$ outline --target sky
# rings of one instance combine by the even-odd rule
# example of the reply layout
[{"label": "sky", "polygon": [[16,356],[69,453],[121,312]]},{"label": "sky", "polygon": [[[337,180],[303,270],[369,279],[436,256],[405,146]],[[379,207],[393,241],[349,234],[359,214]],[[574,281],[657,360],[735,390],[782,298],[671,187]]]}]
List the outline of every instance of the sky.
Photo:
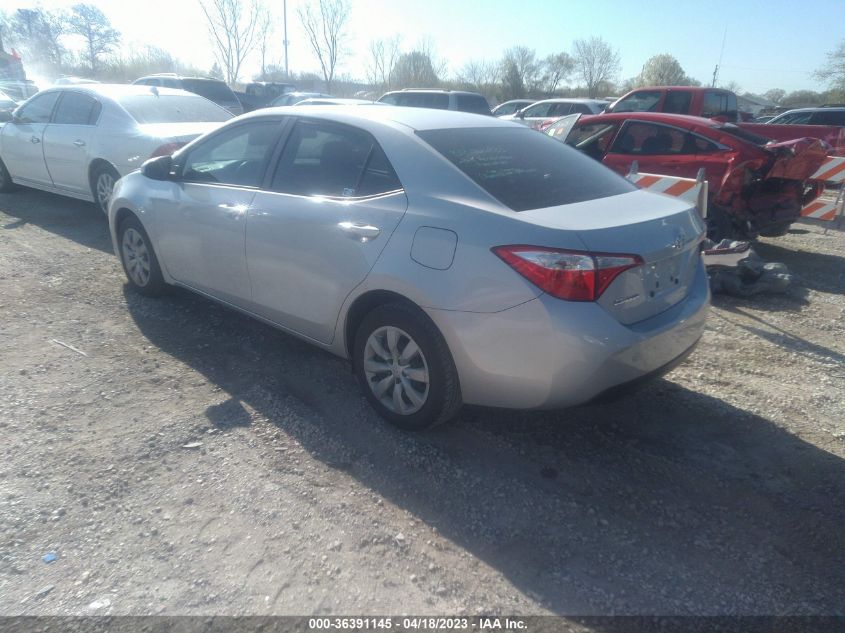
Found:
[{"label": "sky", "polygon": [[[405,51],[422,41],[428,41],[439,58],[446,61],[452,74],[470,60],[498,60],[507,48],[519,45],[535,49],[539,58],[562,51],[571,52],[573,39],[599,36],[618,50],[622,60],[621,80],[638,75],[644,62],[655,54],[668,53],[676,57],[688,75],[708,85],[721,58],[718,84],[738,83],[741,92],[762,93],[771,88],[821,90],[826,88],[811,76],[826,61],[826,54],[845,38],[845,0],[810,0],[797,11],[794,0],[709,0],[705,3],[686,0],[476,0],[352,0],[345,54],[337,73],[365,80],[370,41],[400,34]],[[200,68],[211,68],[214,55],[198,0],[86,0],[100,8],[122,34],[124,48],[148,44],[170,51],[174,56]],[[307,0],[286,0],[290,71],[320,72],[317,60],[309,49],[295,9]],[[269,51],[272,60],[283,65],[282,29],[283,0],[263,0],[273,14],[277,29],[275,50]],[[6,11],[27,7],[68,8],[75,0],[2,0]],[[260,68],[256,54],[246,64],[240,80],[246,80]]]}]

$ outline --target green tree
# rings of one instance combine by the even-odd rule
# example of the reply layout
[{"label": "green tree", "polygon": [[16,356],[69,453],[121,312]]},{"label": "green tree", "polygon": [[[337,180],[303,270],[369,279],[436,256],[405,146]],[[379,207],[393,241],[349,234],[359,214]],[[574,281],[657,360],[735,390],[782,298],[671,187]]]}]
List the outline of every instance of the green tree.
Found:
[{"label": "green tree", "polygon": [[513,99],[524,98],[526,94],[525,86],[523,82],[522,74],[516,64],[513,60],[504,61],[502,73],[503,84],[502,89],[502,101]]},{"label": "green tree", "polygon": [[660,54],[652,57],[645,63],[640,74],[638,82],[639,86],[668,86],[677,85],[681,86],[694,85],[697,83],[687,75],[676,58],[669,54]]}]

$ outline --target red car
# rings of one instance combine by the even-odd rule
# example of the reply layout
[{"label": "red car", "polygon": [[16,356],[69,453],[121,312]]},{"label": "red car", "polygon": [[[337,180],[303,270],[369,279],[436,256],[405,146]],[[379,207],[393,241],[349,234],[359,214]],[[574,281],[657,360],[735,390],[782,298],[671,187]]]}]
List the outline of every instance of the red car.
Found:
[{"label": "red car", "polygon": [[807,179],[823,162],[830,147],[819,139],[805,138],[782,142],[775,142],[731,124],[692,116],[642,112],[563,117],[544,131],[601,162],[621,175],[629,173],[633,161],[637,161],[639,172],[690,178],[695,178],[700,168],[704,168],[709,190],[708,221],[710,237],[714,239],[729,238],[752,239],[759,235],[769,236],[782,235],[799,216],[801,208],[820,194],[823,187]]}]

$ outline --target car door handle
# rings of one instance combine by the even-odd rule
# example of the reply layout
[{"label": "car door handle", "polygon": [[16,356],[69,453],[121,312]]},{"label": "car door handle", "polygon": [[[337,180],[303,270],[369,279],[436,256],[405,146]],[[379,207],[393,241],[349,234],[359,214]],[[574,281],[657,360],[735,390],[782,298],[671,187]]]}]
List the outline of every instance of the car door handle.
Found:
[{"label": "car door handle", "polygon": [[354,223],[349,221],[339,222],[338,227],[352,238],[365,242],[375,238],[380,234],[380,229],[374,226],[360,223]]},{"label": "car door handle", "polygon": [[32,136],[31,139],[31,143],[35,144],[39,144],[41,141],[38,137]]},{"label": "car door handle", "polygon": [[217,206],[223,210],[226,217],[233,219],[237,219],[243,217],[249,206],[242,204],[222,203]]},{"label": "car door handle", "polygon": [[72,144],[78,147],[83,147],[87,144],[83,141],[81,140],[75,140]]}]

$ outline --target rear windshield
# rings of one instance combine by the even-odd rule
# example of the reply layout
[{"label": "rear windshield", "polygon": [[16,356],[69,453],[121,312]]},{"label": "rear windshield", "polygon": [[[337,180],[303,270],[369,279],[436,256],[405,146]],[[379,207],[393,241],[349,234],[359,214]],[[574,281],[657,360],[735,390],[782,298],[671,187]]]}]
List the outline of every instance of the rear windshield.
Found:
[{"label": "rear windshield", "polygon": [[182,84],[185,90],[198,94],[217,103],[236,103],[238,99],[225,83],[219,81],[199,79],[182,79]]},{"label": "rear windshield", "polygon": [[635,186],[603,166],[562,143],[528,128],[460,128],[416,132],[419,136],[492,196],[513,210],[522,211],[574,203],[621,194],[634,190]]},{"label": "rear windshield", "polygon": [[197,95],[157,95],[151,94],[125,96],[118,99],[119,103],[139,124],[181,122],[221,122],[232,118],[232,114],[209,100]]},{"label": "rear windshield", "polygon": [[411,107],[416,107],[440,109],[449,109],[449,95],[444,93],[434,93],[422,92],[418,93],[410,92],[403,92],[401,93],[392,93],[382,96],[378,101],[393,105]]},{"label": "rear windshield", "polygon": [[489,105],[484,97],[480,95],[466,95],[458,94],[456,97],[456,103],[458,111],[490,115],[491,113]]},{"label": "rear windshield", "polygon": [[765,137],[754,133],[739,127],[733,124],[714,125],[713,127],[718,130],[745,141],[756,145],[763,146],[770,142],[772,140]]}]

